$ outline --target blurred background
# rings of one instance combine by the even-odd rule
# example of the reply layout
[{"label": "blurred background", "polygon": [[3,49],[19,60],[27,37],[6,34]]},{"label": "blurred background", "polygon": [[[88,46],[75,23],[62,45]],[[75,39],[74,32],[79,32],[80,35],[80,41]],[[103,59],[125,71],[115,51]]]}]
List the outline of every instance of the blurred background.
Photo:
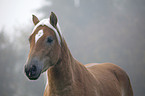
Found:
[{"label": "blurred background", "polygon": [[51,10],[57,15],[61,28],[63,35],[74,57],[78,60],[84,64],[95,62],[101,63],[102,62],[109,62],[114,63],[122,67],[126,71],[130,78],[134,92],[134,96],[143,96],[145,93],[145,0],[1,0],[0,3],[0,96],[42,96],[44,91],[46,81],[45,78],[46,78],[44,74],[36,81],[32,81],[28,80],[24,73],[23,67],[25,63],[29,51],[29,47],[28,38],[31,33],[34,26],[31,20],[33,13],[40,19],[49,17]]}]

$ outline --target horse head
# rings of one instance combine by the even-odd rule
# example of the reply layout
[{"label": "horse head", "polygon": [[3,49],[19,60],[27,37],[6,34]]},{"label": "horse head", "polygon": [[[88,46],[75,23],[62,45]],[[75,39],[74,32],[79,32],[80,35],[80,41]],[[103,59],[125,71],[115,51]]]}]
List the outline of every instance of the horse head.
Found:
[{"label": "horse head", "polygon": [[30,80],[35,80],[39,78],[40,74],[46,71],[49,67],[53,66],[59,62],[61,51],[61,47],[62,37],[59,26],[57,17],[56,16],[52,11],[49,19],[44,19],[40,21],[39,20],[34,14],[33,17],[33,22],[35,26],[32,32],[32,33],[29,38],[30,48],[30,49],[29,53],[28,58],[25,65],[25,72],[27,76]]}]

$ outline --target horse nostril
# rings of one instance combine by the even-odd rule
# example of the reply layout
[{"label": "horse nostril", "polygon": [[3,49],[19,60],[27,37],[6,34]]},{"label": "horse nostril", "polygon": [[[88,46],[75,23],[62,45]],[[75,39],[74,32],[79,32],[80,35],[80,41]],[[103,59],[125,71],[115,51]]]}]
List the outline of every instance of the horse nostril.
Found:
[{"label": "horse nostril", "polygon": [[36,71],[36,66],[34,64],[32,67],[32,71]]},{"label": "horse nostril", "polygon": [[35,65],[32,65],[29,70],[29,74],[28,72],[29,77],[35,76],[37,71],[37,69]]}]

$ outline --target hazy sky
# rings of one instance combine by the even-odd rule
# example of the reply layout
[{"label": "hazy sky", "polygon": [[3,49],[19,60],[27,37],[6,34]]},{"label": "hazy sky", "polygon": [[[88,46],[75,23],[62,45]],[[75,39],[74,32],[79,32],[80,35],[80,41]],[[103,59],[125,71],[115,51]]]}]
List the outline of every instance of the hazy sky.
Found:
[{"label": "hazy sky", "polygon": [[[51,2],[45,2],[45,0],[0,0],[0,29],[4,27],[5,30],[9,32],[12,31],[14,31],[14,29],[17,25],[19,28],[19,25],[28,24],[31,19],[32,14],[36,14],[36,9],[39,9],[41,6],[46,5],[51,6],[52,4],[51,0],[49,1]],[[74,4],[77,8],[79,6],[80,2],[80,0],[74,0]],[[37,16],[42,14],[38,14],[37,12]]]},{"label": "hazy sky", "polygon": [[18,25],[28,24],[31,19],[32,14],[36,14],[35,11],[37,9],[41,6],[45,4],[44,0],[0,0],[0,30],[4,25],[5,30],[8,31],[13,31],[13,27],[20,26]]}]

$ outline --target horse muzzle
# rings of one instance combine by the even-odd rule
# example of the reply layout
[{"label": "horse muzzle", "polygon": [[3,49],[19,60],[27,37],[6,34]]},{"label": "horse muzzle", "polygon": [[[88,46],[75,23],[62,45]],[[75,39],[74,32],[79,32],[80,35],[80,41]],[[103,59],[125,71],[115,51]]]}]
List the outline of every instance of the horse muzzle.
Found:
[{"label": "horse muzzle", "polygon": [[31,80],[35,80],[39,78],[40,75],[42,70],[41,65],[41,63],[36,60],[31,60],[31,62],[26,64],[25,67],[24,71],[25,71],[26,76]]}]

